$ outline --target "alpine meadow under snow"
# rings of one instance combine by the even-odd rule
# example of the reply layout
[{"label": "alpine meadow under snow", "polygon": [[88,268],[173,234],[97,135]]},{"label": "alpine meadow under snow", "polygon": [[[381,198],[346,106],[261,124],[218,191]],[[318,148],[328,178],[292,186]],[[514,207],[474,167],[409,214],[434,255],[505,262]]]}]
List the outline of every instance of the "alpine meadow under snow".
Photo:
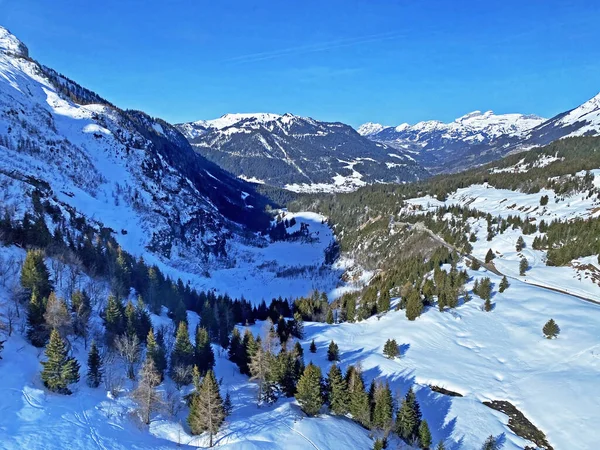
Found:
[{"label": "alpine meadow under snow", "polygon": [[530,115],[473,112],[448,124],[436,121],[390,127],[368,122],[358,128],[284,113],[226,114],[220,118],[173,125],[139,111],[124,110],[32,58],[26,46],[0,26],[0,429],[1,449],[173,449],[177,448],[274,449],[537,449],[597,449],[600,414],[600,141],[600,96],[549,120]]}]

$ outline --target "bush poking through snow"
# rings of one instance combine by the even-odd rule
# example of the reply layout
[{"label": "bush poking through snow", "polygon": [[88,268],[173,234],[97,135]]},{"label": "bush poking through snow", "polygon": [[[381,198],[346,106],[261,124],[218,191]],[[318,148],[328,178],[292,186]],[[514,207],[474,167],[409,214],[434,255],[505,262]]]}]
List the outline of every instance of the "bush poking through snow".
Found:
[{"label": "bush poking through snow", "polygon": [[543,332],[546,338],[549,339],[555,338],[559,335],[560,331],[560,329],[556,322],[552,319],[550,319],[543,327]]}]

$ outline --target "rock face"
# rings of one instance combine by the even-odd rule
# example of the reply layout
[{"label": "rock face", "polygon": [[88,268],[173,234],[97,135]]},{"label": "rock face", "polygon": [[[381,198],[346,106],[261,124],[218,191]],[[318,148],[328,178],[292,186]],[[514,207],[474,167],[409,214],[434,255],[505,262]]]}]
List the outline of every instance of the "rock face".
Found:
[{"label": "rock face", "polygon": [[178,129],[186,136],[197,152],[239,177],[295,190],[314,191],[344,191],[351,190],[368,183],[385,182],[411,182],[429,175],[408,153],[368,139],[362,136],[349,126],[338,122],[322,122],[309,118],[286,114],[257,113],[253,114],[227,114],[218,119],[179,124]]}]

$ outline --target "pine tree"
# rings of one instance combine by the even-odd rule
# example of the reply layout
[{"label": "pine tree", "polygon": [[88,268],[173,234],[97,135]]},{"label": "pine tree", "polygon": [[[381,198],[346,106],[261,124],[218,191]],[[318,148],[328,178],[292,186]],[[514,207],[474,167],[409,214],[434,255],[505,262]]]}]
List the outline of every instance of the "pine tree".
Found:
[{"label": "pine tree", "polygon": [[328,358],[328,361],[338,361],[339,359],[339,349],[337,344],[332,340],[330,344],[329,345],[327,354]]},{"label": "pine tree", "polygon": [[485,259],[485,263],[487,264],[491,262],[495,257],[495,256],[491,248],[490,248],[486,254]]},{"label": "pine tree", "polygon": [[418,437],[418,431],[420,426],[421,416],[420,409],[413,392],[411,388],[403,400],[397,414],[396,423],[396,431],[399,436],[407,442],[410,442]]},{"label": "pine tree", "polygon": [[295,312],[293,317],[294,323],[293,321],[292,333],[296,338],[301,339],[304,337],[304,322],[302,318],[302,316],[299,312]]},{"label": "pine tree", "polygon": [[313,416],[317,414],[323,405],[323,399],[321,391],[321,371],[319,367],[309,362],[298,382],[296,397],[303,411],[309,416]]},{"label": "pine tree", "polygon": [[559,335],[560,331],[559,327],[553,319],[550,319],[543,327],[543,333],[547,339],[550,339],[555,338]]},{"label": "pine tree", "polygon": [[390,308],[391,300],[390,294],[388,289],[385,289],[380,292],[377,302],[377,310],[379,314],[387,312]]},{"label": "pine tree", "polygon": [[144,424],[148,425],[150,422],[151,414],[157,410],[161,405],[161,398],[156,388],[161,383],[161,377],[156,368],[153,359],[147,357],[140,371],[140,380],[136,388],[132,393],[132,398],[138,405],[138,410]]},{"label": "pine tree", "polygon": [[48,337],[48,333],[44,318],[45,310],[45,301],[38,296],[37,292],[34,291],[28,304],[27,315],[27,336],[33,346],[42,347],[46,344]]},{"label": "pine tree", "polygon": [[104,320],[105,324],[107,341],[109,345],[112,345],[116,336],[120,335],[125,330],[124,323],[124,313],[122,303],[113,295],[109,295],[107,306],[104,312]]},{"label": "pine tree", "polygon": [[170,376],[178,385],[188,385],[191,381],[191,373],[194,363],[194,348],[190,342],[188,330],[186,322],[179,322],[177,331],[175,344],[171,355],[170,364]]},{"label": "pine tree", "polygon": [[87,366],[88,366],[87,379],[87,383],[89,387],[95,388],[99,387],[103,377],[103,371],[102,362],[97,345],[96,345],[95,341],[92,341],[88,355]]},{"label": "pine tree", "polygon": [[355,321],[356,311],[356,300],[354,296],[353,295],[349,295],[346,299],[345,306],[345,316],[347,321],[352,323]]},{"label": "pine tree", "polygon": [[521,252],[525,246],[525,244],[524,240],[522,236],[519,236],[515,247],[517,252]]},{"label": "pine tree", "polygon": [[0,341],[0,361],[2,358],[1,354],[4,348],[4,345],[5,341]]},{"label": "pine tree", "polygon": [[340,369],[336,364],[332,364],[328,374],[327,385],[330,409],[334,414],[345,415],[348,411],[349,396],[347,382],[343,377]]},{"label": "pine tree", "polygon": [[389,429],[392,422],[393,412],[393,400],[391,391],[388,382],[384,384],[380,383],[375,386],[374,400],[373,417],[372,424],[373,426],[380,429],[385,430]]},{"label": "pine tree", "polygon": [[276,398],[275,385],[272,372],[274,367],[273,355],[261,346],[258,346],[258,348],[251,360],[249,366],[252,381],[256,381],[258,385],[257,400],[258,404],[265,403],[269,404],[275,402]]},{"label": "pine tree", "polygon": [[[137,317],[135,308],[132,302],[129,300],[125,307],[124,320],[125,318],[125,333],[129,336],[138,335],[137,332],[138,326],[137,321]],[[144,339],[147,336],[143,336]]]},{"label": "pine tree", "polygon": [[136,332],[141,342],[145,342],[152,327],[152,323],[150,315],[146,308],[146,306],[141,296],[139,296],[135,307],[136,323]]},{"label": "pine tree", "polygon": [[316,353],[317,349],[314,339],[311,342],[309,349],[311,353]]},{"label": "pine tree", "polygon": [[471,258],[471,269],[475,271],[477,271],[480,269],[481,265],[478,259],[473,258],[472,260]]},{"label": "pine tree", "polygon": [[493,309],[493,305],[490,298],[489,297],[485,299],[484,306],[484,310],[487,312],[491,312]]},{"label": "pine tree", "polygon": [[365,427],[368,426],[370,418],[370,411],[369,398],[365,389],[360,368],[349,366],[347,374],[348,382],[348,390],[350,399],[349,406],[349,411],[355,420]]},{"label": "pine tree", "polygon": [[230,416],[233,411],[233,407],[231,397],[229,391],[227,391],[225,398],[223,402],[223,410],[225,417],[226,417]]},{"label": "pine tree", "polygon": [[510,285],[505,275],[503,277],[499,285],[499,292],[502,293],[507,289]]},{"label": "pine tree", "polygon": [[148,333],[147,339],[146,340],[147,344],[146,351],[146,358],[152,360],[154,364],[156,370],[160,376],[160,381],[162,382],[164,378],[164,373],[167,367],[167,363],[166,352],[164,348],[157,340],[155,336],[152,327]]},{"label": "pine tree", "polygon": [[422,420],[419,429],[419,444],[422,449],[429,449],[432,443],[432,438],[430,430],[428,424],[426,420]]},{"label": "pine tree", "polygon": [[399,356],[399,350],[397,342],[393,339],[388,339],[385,344],[384,346],[383,353],[388,359],[393,359]]},{"label": "pine tree", "polygon": [[486,440],[483,445],[482,444],[481,450],[500,450],[501,446],[493,435],[490,435]]},{"label": "pine tree", "polygon": [[446,450],[446,449],[445,445],[443,441],[439,441],[437,447],[436,445],[436,450]]},{"label": "pine tree", "polygon": [[384,439],[378,438],[374,441],[373,450],[382,450],[386,448]]},{"label": "pine tree", "polygon": [[406,307],[406,316],[409,320],[413,321],[414,320],[421,315],[423,308],[423,303],[419,293],[416,289],[412,289],[408,295]]},{"label": "pine tree", "polygon": [[524,276],[529,266],[528,260],[527,259],[523,257],[524,258],[521,258],[519,266],[519,272],[521,276]]},{"label": "pine tree", "polygon": [[195,363],[202,375],[209,370],[212,370],[215,364],[215,357],[210,342],[208,333],[206,329],[198,326],[196,329],[195,348]]},{"label": "pine tree", "polygon": [[205,432],[209,432],[209,447],[213,447],[213,436],[217,433],[225,418],[225,411],[222,398],[219,391],[219,387],[212,370],[209,370],[203,379],[195,395],[193,396],[187,421],[190,427],[192,434],[196,435]]},{"label": "pine tree", "polygon": [[329,324],[333,324],[334,322],[333,310],[330,308],[328,308],[326,318],[326,323]]},{"label": "pine tree", "polygon": [[22,267],[20,281],[22,286],[26,292],[30,295],[35,292],[41,298],[47,298],[50,294],[52,290],[52,285],[50,281],[50,275],[44,261],[44,256],[41,250],[28,250],[24,263]]},{"label": "pine tree", "polygon": [[68,385],[79,381],[79,363],[73,358],[68,356],[65,345],[57,330],[51,330],[50,339],[45,351],[47,360],[42,362],[43,368],[41,375],[42,380],[44,384],[50,391],[68,395],[72,392],[68,389]]},{"label": "pine tree", "polygon": [[247,375],[250,375],[250,371],[249,366],[251,360],[255,354],[258,349],[258,346],[255,339],[253,334],[251,333],[249,329],[246,329],[243,339],[242,344],[242,351],[240,357],[240,372]]},{"label": "pine tree", "polygon": [[228,355],[228,359],[240,367],[241,362],[243,357],[243,352],[241,336],[238,329],[234,328],[232,332],[231,337],[229,344]]}]

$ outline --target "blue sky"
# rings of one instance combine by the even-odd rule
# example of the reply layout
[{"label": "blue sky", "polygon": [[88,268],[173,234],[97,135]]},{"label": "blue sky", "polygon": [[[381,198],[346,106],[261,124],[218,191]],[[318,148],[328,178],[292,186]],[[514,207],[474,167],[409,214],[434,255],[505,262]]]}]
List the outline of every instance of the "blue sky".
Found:
[{"label": "blue sky", "polygon": [[58,0],[0,0],[0,22],[27,44],[33,57],[83,84],[121,107],[139,109],[172,122],[214,118],[228,112],[286,112],[357,125],[367,121],[395,124],[432,119],[448,121],[473,110],[533,113],[548,117],[580,104],[600,91],[600,7],[599,1],[507,0],[500,2],[465,1],[353,0],[252,1]]}]

